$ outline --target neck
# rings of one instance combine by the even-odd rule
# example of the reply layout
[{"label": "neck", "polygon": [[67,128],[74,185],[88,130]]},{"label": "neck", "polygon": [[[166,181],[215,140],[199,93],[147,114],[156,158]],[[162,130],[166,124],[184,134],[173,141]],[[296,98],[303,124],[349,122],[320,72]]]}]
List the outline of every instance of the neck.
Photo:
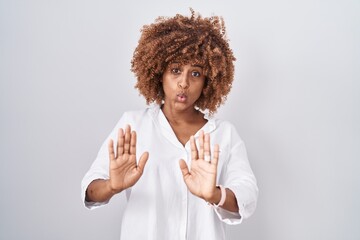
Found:
[{"label": "neck", "polygon": [[169,107],[169,106],[165,104],[161,106],[161,108],[165,116],[170,123],[174,123],[177,124],[182,123],[186,123],[193,122],[199,119],[199,116],[202,120],[203,118],[203,114],[194,108],[188,108],[185,110],[178,111],[173,108]]}]

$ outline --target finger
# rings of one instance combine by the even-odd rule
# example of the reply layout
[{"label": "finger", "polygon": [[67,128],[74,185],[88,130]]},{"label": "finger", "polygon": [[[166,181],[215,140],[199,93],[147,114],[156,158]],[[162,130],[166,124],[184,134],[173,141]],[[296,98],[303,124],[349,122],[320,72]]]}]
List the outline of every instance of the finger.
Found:
[{"label": "finger", "polygon": [[130,147],[130,154],[135,155],[136,155],[136,143],[137,139],[136,132],[134,131],[131,132]]},{"label": "finger", "polygon": [[204,137],[204,159],[205,161],[210,162],[210,154],[211,156],[210,147],[210,137],[209,133],[206,133]]},{"label": "finger", "polygon": [[144,168],[149,156],[149,153],[148,152],[144,152],[141,156],[139,160],[138,167],[141,172],[142,173],[144,169]]},{"label": "finger", "polygon": [[122,128],[120,128],[118,132],[117,150],[117,156],[121,156],[123,154],[124,150],[124,133]]},{"label": "finger", "polygon": [[198,150],[199,159],[204,159],[204,132],[202,131],[200,131],[199,138],[199,152]]},{"label": "finger", "polygon": [[111,138],[108,143],[108,147],[109,157],[110,161],[115,160],[115,155],[114,150],[113,141]]},{"label": "finger", "polygon": [[182,158],[179,162],[179,164],[184,180],[190,176],[190,173],[188,167],[186,163]]},{"label": "finger", "polygon": [[129,153],[130,146],[131,132],[130,134],[131,129],[129,125],[126,125],[125,130],[124,145],[124,153]]},{"label": "finger", "polygon": [[211,163],[211,164],[215,164],[213,165],[217,166],[219,158],[219,153],[220,151],[219,146],[217,143],[214,147],[214,151],[213,156]]},{"label": "finger", "polygon": [[190,140],[191,156],[194,161],[198,159],[198,151],[196,145],[194,136],[192,136],[191,135]]}]

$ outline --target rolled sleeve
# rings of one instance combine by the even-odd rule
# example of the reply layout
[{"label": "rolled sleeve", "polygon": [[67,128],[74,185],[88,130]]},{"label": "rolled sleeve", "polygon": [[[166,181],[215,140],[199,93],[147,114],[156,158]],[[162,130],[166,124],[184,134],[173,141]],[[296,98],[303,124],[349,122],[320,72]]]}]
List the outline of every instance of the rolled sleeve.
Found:
[{"label": "rolled sleeve", "polygon": [[101,206],[109,202],[87,202],[86,199],[86,191],[91,182],[97,179],[109,179],[109,160],[107,154],[107,143],[109,138],[107,138],[103,144],[97,156],[97,157],[84,177],[81,184],[81,195],[82,201],[85,207],[89,209],[94,209]]},{"label": "rolled sleeve", "polygon": [[115,144],[117,137],[118,128],[122,128],[126,125],[127,121],[126,113],[124,113],[122,117],[116,125],[110,134],[103,143],[99,151],[95,160],[86,174],[82,180],[81,185],[81,198],[83,203],[86,208],[90,209],[94,209],[104,205],[110,201],[102,202],[90,202],[86,201],[86,191],[88,187],[91,182],[97,179],[105,179],[103,180],[109,179],[109,164],[108,145],[109,139],[113,139]]},{"label": "rolled sleeve", "polygon": [[220,207],[212,206],[216,214],[221,221],[227,224],[232,225],[240,224],[242,222],[242,218],[241,215],[237,212],[231,212],[224,209]]},{"label": "rolled sleeve", "polygon": [[240,211],[236,213],[228,211],[219,207],[214,209],[220,220],[230,225],[240,224],[242,220],[248,218],[254,213],[257,204],[258,192],[257,182],[249,163],[245,146],[234,128],[231,130],[231,142],[229,150],[228,161],[226,165],[225,165],[221,174],[220,183],[225,187],[231,190],[234,194]]}]

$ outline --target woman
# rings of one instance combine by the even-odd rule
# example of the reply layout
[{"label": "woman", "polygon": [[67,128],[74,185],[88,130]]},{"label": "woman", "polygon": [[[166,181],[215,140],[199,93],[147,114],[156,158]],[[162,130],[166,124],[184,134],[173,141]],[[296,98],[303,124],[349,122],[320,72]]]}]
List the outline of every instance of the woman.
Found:
[{"label": "woman", "polygon": [[[93,208],[105,204],[116,194],[126,194],[127,201],[122,222],[121,239],[225,239],[225,224],[238,224],[255,211],[258,191],[255,178],[248,162],[244,144],[233,126],[228,122],[211,117],[225,100],[231,88],[234,75],[234,57],[226,39],[224,23],[221,17],[202,18],[191,10],[191,17],[177,15],[171,18],[158,18],[155,23],[143,27],[142,34],[132,60],[132,69],[138,80],[136,86],[148,103],[155,103],[153,106],[141,111],[125,112],[101,148],[96,159],[82,181],[82,196],[86,207]],[[116,143],[111,139],[117,139]]]}]

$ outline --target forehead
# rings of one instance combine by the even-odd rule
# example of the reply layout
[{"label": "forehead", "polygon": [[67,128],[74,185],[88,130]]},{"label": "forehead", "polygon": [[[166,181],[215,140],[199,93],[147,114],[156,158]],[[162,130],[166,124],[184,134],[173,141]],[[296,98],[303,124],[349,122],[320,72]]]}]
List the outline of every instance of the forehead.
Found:
[{"label": "forehead", "polygon": [[168,64],[168,68],[170,66],[175,66],[182,67],[180,66],[190,65],[192,67],[203,68],[203,65],[200,64],[195,62],[191,63],[186,63],[188,62],[182,63],[183,62],[178,62],[174,61],[176,62],[172,62]]}]

